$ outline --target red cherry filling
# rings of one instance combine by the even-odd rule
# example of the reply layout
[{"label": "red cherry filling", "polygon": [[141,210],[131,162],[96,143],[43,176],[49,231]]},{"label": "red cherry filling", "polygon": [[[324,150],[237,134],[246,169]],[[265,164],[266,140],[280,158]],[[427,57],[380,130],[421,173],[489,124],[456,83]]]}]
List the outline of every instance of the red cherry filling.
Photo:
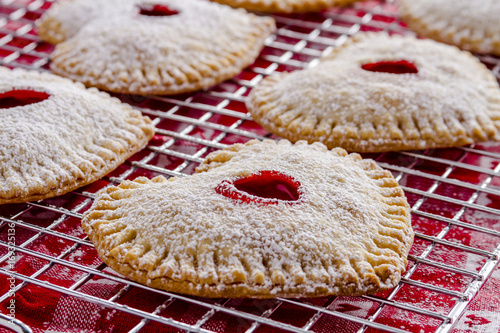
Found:
[{"label": "red cherry filling", "polygon": [[0,94],[0,109],[4,109],[27,105],[41,102],[49,98],[50,96],[48,93],[30,90],[12,90]]},{"label": "red cherry filling", "polygon": [[179,12],[175,10],[169,8],[169,6],[156,4],[157,5],[145,6],[141,6],[139,7],[140,11],[139,13],[140,15],[151,16],[170,16],[179,14]]},{"label": "red cherry filling", "polygon": [[215,189],[217,193],[231,199],[241,201],[247,203],[277,204],[281,201],[285,201],[291,203],[298,201],[300,197],[299,191],[300,183],[290,176],[276,171],[263,171],[253,174],[247,177],[239,178],[233,181],[225,180],[218,185]]},{"label": "red cherry filling", "polygon": [[361,66],[362,69],[373,72],[382,72],[396,74],[414,74],[418,73],[417,67],[412,63],[406,60],[400,60],[398,61],[385,61],[365,64]]}]

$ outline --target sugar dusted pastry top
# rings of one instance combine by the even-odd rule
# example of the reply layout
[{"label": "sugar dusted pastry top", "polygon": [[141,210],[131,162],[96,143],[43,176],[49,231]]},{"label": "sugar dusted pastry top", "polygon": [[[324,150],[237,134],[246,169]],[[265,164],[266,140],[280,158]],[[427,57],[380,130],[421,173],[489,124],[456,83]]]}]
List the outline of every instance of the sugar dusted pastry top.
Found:
[{"label": "sugar dusted pastry top", "polygon": [[[480,141],[500,139],[500,91],[496,79],[487,68],[467,52],[463,52],[454,47],[427,40],[418,40],[412,37],[392,36],[381,34],[368,33],[356,35],[322,59],[315,68],[269,76],[253,89],[247,101],[248,109],[256,121],[271,132],[293,141],[302,140],[323,142],[330,148],[340,146],[350,151],[367,152],[458,146]],[[401,74],[391,73],[390,70],[403,72]]]},{"label": "sugar dusted pastry top", "polygon": [[336,6],[347,6],[362,0],[211,0],[213,1],[235,7],[245,8],[245,9],[254,11],[274,13],[299,13],[304,12],[317,11]]},{"label": "sugar dusted pastry top", "polygon": [[[50,42],[59,43],[52,55],[51,69],[56,73],[101,89],[121,93],[144,94],[176,94],[205,88],[235,76],[256,59],[266,39],[275,29],[274,19],[267,17],[261,17],[207,1],[193,0],[176,1],[172,0],[145,1],[135,0],[72,0],[55,5],[44,14],[37,29],[41,38]],[[159,7],[154,13],[166,12],[165,16],[141,15]]]},{"label": "sugar dusted pastry top", "polygon": [[[0,117],[2,125],[0,129],[0,204],[37,200],[63,194],[100,178],[114,169],[130,156],[144,147],[154,133],[154,128],[149,119],[118,100],[94,89],[87,90],[81,85],[48,73],[39,73],[20,69],[10,70],[0,66]],[[19,102],[12,104],[13,97],[8,95],[24,90],[29,91],[24,95],[40,94],[45,98],[38,98],[36,103],[24,105]],[[2,108],[7,105],[12,107]]]},{"label": "sugar dusted pastry top", "polygon": [[[321,144],[307,145],[304,141],[293,145],[284,140],[278,143],[269,140],[264,142],[253,141],[210,154],[194,175],[166,180],[162,177],[153,179],[139,178],[102,191],[82,220],[82,224],[104,262],[117,271],[132,279],[151,286],[177,292],[210,297],[250,297],[263,298],[279,296],[293,297],[367,294],[394,287],[405,270],[408,252],[413,240],[408,204],[401,189],[388,171],[383,170],[370,160],[362,160],[358,154],[349,155],[342,149],[328,150]],[[279,186],[287,187],[283,198],[273,193]],[[265,180],[266,176],[280,180],[271,187]]]},{"label": "sugar dusted pastry top", "polygon": [[45,12],[41,19],[37,24],[38,35],[44,40],[53,44],[58,44],[74,36],[84,27],[94,20],[107,17],[112,16],[126,15],[132,11],[138,12],[139,8],[136,9],[137,0],[67,0],[54,3],[49,10]]},{"label": "sugar dusted pastry top", "polygon": [[442,42],[454,45],[466,50],[479,53],[488,53],[500,55],[500,3],[498,0],[402,0],[400,3],[400,13],[404,21],[419,34]]}]

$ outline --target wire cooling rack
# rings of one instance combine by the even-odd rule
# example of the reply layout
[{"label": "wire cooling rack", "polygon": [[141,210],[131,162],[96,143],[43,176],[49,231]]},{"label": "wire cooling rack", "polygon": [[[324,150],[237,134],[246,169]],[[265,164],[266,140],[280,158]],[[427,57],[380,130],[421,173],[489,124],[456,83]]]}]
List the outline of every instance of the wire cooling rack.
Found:
[{"label": "wire cooling rack", "polygon": [[[210,89],[193,94],[169,97],[116,96],[138,108],[152,119],[158,130],[148,147],[98,182],[60,197],[33,203],[0,206],[0,310],[6,314],[13,295],[16,302],[16,321],[9,323],[9,317],[0,314],[0,332],[8,331],[6,327],[18,332],[92,332],[285,332],[449,332],[496,267],[500,252],[500,143],[489,143],[467,147],[395,153],[365,154],[393,173],[405,191],[411,206],[416,239],[409,258],[410,265],[399,286],[389,292],[361,297],[332,297],[299,300],[277,299],[267,300],[207,299],[183,296],[146,287],[123,278],[102,264],[80,225],[81,214],[90,206],[96,192],[103,187],[140,176],[181,176],[190,174],[208,153],[234,143],[273,137],[254,122],[248,114],[244,105],[245,96],[262,78],[275,72],[296,70],[314,66],[319,58],[344,42],[348,37],[361,31],[385,31],[395,34],[412,34],[398,19],[396,2],[379,0],[359,3],[351,8],[330,10],[317,14],[275,16],[278,27],[277,34],[269,38],[259,59],[235,78]],[[53,2],[40,0],[0,0],[0,65],[48,71],[49,55],[54,46],[38,40],[33,24]],[[480,56],[481,60],[500,78],[500,59],[490,56]],[[16,250],[14,270],[9,267],[9,246]],[[9,244],[10,235],[15,235],[15,244]]]}]

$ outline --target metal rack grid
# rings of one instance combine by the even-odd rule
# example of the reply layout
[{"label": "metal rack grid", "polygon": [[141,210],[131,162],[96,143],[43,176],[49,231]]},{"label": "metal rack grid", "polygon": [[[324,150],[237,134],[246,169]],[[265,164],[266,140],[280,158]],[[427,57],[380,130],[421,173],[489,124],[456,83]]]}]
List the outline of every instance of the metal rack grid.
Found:
[{"label": "metal rack grid", "polygon": [[[252,121],[244,106],[245,96],[262,78],[275,72],[295,70],[315,66],[317,59],[345,41],[347,37],[362,31],[385,31],[397,34],[411,34],[398,19],[396,5],[393,1],[373,0],[356,4],[353,8],[334,9],[317,14],[277,15],[278,33],[269,38],[259,59],[237,77],[208,90],[193,94],[168,97],[117,96],[151,117],[158,130],[149,146],[102,180],[61,197],[32,203],[0,206],[0,280],[4,284],[8,276],[16,276],[16,286],[11,292],[21,293],[25,290],[48,290],[95,306],[131,315],[133,324],[114,331],[142,332],[162,330],[204,332],[228,332],[228,321],[241,332],[329,332],[337,330],[352,332],[420,332],[422,322],[428,323],[424,331],[449,332],[497,265],[500,253],[500,227],[493,222],[500,219],[500,145],[489,143],[468,147],[396,153],[365,154],[393,173],[405,191],[412,209],[416,240],[409,257],[410,265],[399,286],[386,293],[361,297],[328,297],[319,299],[293,300],[280,298],[271,300],[211,300],[179,295],[146,287],[118,276],[99,261],[91,243],[81,229],[78,222],[100,188],[142,175],[184,176],[191,173],[209,152],[237,142],[273,137]],[[50,0],[0,0],[0,65],[47,71],[52,46],[38,40],[33,23],[51,4]],[[27,258],[36,264],[28,274],[6,268],[8,242],[6,236],[8,225],[14,225],[20,238],[15,247],[17,261]],[[153,307],[127,304],[127,296],[138,292],[156,300]],[[111,294],[99,295],[85,289],[96,280],[117,286]],[[79,273],[75,276],[53,282],[45,276],[57,268]],[[480,56],[481,60],[500,78],[500,59],[490,56]],[[63,250],[52,252],[44,248],[48,242],[65,243]],[[387,318],[389,313],[392,317],[395,313],[407,319],[406,326]],[[190,309],[191,318],[175,315],[174,309]],[[4,291],[0,296],[0,304],[8,300],[10,294]],[[290,316],[301,315],[301,323],[294,322]],[[24,331],[20,322],[10,328]],[[92,264],[79,261],[90,256]],[[428,297],[422,300],[412,297],[423,294]],[[33,327],[33,331],[43,331],[45,327]],[[7,322],[0,315],[0,325]]]}]

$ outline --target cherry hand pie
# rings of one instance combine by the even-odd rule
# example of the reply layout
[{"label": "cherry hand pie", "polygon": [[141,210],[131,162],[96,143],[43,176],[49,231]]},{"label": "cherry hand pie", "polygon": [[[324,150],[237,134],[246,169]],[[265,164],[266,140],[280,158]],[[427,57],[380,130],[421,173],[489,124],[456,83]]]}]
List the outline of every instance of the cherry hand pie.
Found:
[{"label": "cherry hand pie", "polygon": [[145,95],[152,94],[176,94],[190,92],[209,87],[236,76],[243,69],[254,62],[264,45],[264,41],[275,29],[274,19],[267,17],[261,17],[214,3],[197,0],[73,0],[56,4],[44,14],[38,28],[39,36],[44,40],[58,44],[52,55],[51,69],[56,73],[101,89],[114,92]]},{"label": "cherry hand pie", "polygon": [[141,177],[101,191],[91,208],[85,213],[82,224],[102,260],[113,269],[131,279],[153,287],[181,293],[206,297],[249,297],[253,298],[290,297],[312,297],[330,295],[358,295],[377,292],[396,286],[406,269],[408,253],[413,241],[409,207],[403,192],[389,171],[382,170],[373,160],[362,160],[358,154],[350,154],[339,148],[329,151],[323,144],[300,141],[293,145],[288,141],[255,141],[237,145],[210,154],[193,176],[166,179],[160,176],[151,180]]},{"label": "cherry hand pie", "polygon": [[25,202],[58,196],[95,181],[113,170],[135,153],[143,148],[154,134],[154,127],[148,118],[117,99],[95,89],[87,89],[81,84],[51,74],[0,67],[0,204]]},{"label": "cherry hand pie", "polygon": [[468,52],[461,51],[455,47],[428,40],[419,40],[413,37],[395,36],[390,37],[386,34],[367,33],[354,36],[321,60],[316,67],[289,73],[280,73],[267,77],[253,89],[247,100],[247,106],[253,118],[264,128],[275,134],[292,141],[322,142],[330,148],[341,147],[349,151],[364,152],[376,152],[460,146],[482,141],[500,139],[500,90],[497,80],[487,68]]}]

